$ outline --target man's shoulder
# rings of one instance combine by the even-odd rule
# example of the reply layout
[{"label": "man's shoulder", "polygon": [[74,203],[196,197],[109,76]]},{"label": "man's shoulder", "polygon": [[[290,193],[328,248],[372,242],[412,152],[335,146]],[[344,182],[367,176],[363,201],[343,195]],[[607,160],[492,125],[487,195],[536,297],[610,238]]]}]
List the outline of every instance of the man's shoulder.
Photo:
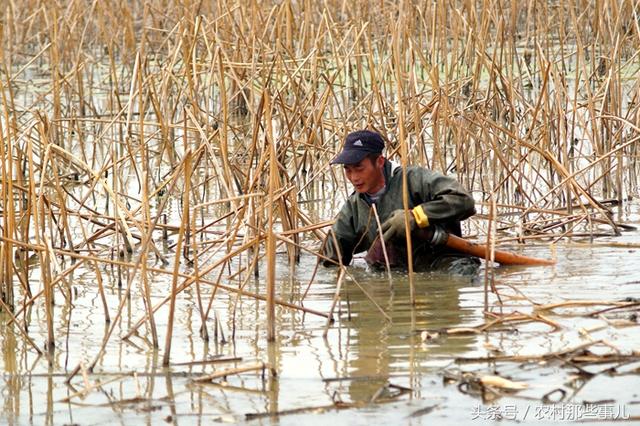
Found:
[{"label": "man's shoulder", "polygon": [[410,173],[418,173],[431,174],[438,173],[433,170],[423,166],[415,165],[411,165],[407,167],[407,172]]},{"label": "man's shoulder", "polygon": [[[408,178],[410,179],[415,176],[416,177],[421,177],[425,176],[429,177],[438,175],[439,173],[425,167],[416,165],[409,165],[406,169],[406,173]],[[402,167],[399,165],[392,170],[391,179],[402,179]]]}]

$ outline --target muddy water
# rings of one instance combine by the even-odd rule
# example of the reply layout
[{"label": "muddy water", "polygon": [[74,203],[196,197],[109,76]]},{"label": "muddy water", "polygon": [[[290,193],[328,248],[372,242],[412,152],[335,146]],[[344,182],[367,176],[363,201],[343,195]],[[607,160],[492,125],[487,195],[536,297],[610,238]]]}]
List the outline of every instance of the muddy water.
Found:
[{"label": "muddy water", "polygon": [[[97,354],[107,327],[92,272],[78,269],[66,290],[56,293],[56,350],[51,358],[39,357],[3,318],[0,327],[2,424],[210,424],[214,422],[260,424],[410,424],[478,422],[511,421],[540,424],[563,420],[613,420],[640,415],[640,362],[629,361],[578,367],[560,359],[476,360],[480,357],[544,355],[586,345],[593,354],[614,353],[628,355],[640,352],[639,309],[597,317],[584,316],[603,306],[571,307],[544,312],[545,318],[560,325],[559,331],[541,322],[507,325],[491,333],[444,336],[434,331],[444,328],[474,326],[483,323],[485,270],[498,288],[504,305],[498,309],[495,296],[489,298],[494,313],[533,313],[532,303],[545,304],[570,300],[615,301],[640,295],[638,231],[630,231],[617,238],[562,243],[551,249],[545,245],[527,245],[524,254],[558,258],[557,266],[540,268],[501,267],[493,269],[484,267],[474,280],[422,274],[415,275],[416,305],[411,306],[407,276],[394,272],[391,285],[386,275],[367,271],[362,260],[356,259],[341,293],[336,318],[324,338],[325,318],[278,307],[278,340],[273,344],[266,344],[263,303],[218,292],[206,326],[211,338],[206,342],[200,336],[201,323],[195,291],[187,291],[178,302],[170,368],[161,368],[162,350],[152,350],[146,328],[127,340],[120,339],[143,314],[144,308],[136,288],[93,374],[81,372],[65,385],[66,375],[80,363],[87,366]],[[280,293],[298,302],[311,276],[316,259],[306,254],[292,275],[283,255],[279,268]],[[335,292],[336,272],[323,268],[312,285],[303,305],[327,313]],[[526,389],[500,396],[482,395],[461,377],[496,374],[527,385]],[[259,361],[270,364],[277,375],[249,372],[202,384],[192,380],[223,369],[253,365]],[[46,336],[45,310],[40,304],[29,313],[29,334],[42,347]],[[102,270],[112,317],[124,293],[109,267]],[[153,276],[153,304],[165,298],[171,283],[166,276]],[[155,316],[161,345],[163,349],[168,310],[162,307]],[[261,277],[248,284],[250,291],[263,292]],[[638,216],[630,213],[619,219],[638,225]],[[344,409],[322,409],[339,401]],[[73,296],[70,304],[61,296],[69,290]],[[213,290],[204,288],[205,304]],[[259,415],[280,412],[280,418]],[[370,298],[389,316],[387,320]],[[600,340],[605,343],[589,346],[589,342]],[[220,322],[217,337],[215,318]]]}]

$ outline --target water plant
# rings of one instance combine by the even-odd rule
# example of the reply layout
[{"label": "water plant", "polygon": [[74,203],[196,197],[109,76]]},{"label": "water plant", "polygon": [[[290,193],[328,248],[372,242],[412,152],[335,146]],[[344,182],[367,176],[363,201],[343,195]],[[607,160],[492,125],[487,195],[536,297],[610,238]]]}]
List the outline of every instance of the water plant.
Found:
[{"label": "water plant", "polygon": [[[94,275],[107,326],[102,347],[88,367],[96,367],[117,327],[125,340],[146,330],[148,348],[157,350],[164,336],[163,365],[169,365],[176,302],[186,290],[195,291],[205,340],[213,298],[221,291],[266,301],[266,338],[275,340],[275,305],[329,317],[302,305],[302,298],[277,286],[278,267],[294,270],[302,251],[316,255],[337,204],[348,191],[340,171],[327,166],[348,131],[366,127],[380,131],[388,140],[388,156],[405,164],[420,164],[455,176],[472,190],[481,212],[466,230],[467,234],[490,245],[617,235],[624,227],[614,214],[637,192],[639,127],[638,88],[640,30],[635,2],[603,0],[595,8],[577,0],[555,3],[530,0],[366,2],[265,1],[167,2],[159,0],[101,2],[28,0],[6,3],[1,25],[0,122],[1,191],[0,308],[37,353],[56,351],[56,303],[73,301],[73,272],[83,268]],[[46,311],[46,349],[36,343],[29,332],[29,312],[36,306]],[[119,320],[131,297],[142,299],[146,311],[125,331]],[[151,297],[157,275],[170,280],[170,293],[160,300]],[[108,306],[103,295],[107,286],[123,289],[118,306]],[[251,278],[264,275],[267,283],[265,295],[245,289]],[[166,327],[155,324],[158,314],[167,315]],[[338,290],[347,271],[339,271]]]}]

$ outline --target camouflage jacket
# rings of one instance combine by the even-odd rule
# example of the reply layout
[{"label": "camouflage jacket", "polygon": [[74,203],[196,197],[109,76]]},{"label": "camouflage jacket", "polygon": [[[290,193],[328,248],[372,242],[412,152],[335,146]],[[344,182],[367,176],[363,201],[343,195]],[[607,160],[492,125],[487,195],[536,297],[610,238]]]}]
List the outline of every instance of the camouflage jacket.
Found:
[{"label": "camouflage jacket", "polygon": [[[421,205],[429,220],[431,226],[440,226],[450,233],[461,237],[460,221],[475,214],[474,199],[455,179],[421,167],[409,166],[406,171],[409,203],[409,209]],[[349,264],[354,254],[368,250],[378,235],[378,229],[371,205],[371,201],[367,195],[353,192],[342,207],[323,247],[323,255],[336,261],[339,257],[331,233],[333,233],[338,244],[343,264]],[[403,209],[402,184],[402,168],[386,160],[384,170],[386,189],[384,193],[375,203],[381,224],[397,209]],[[416,238],[414,233],[412,240],[414,265],[418,263],[427,264],[440,255],[450,251],[445,247],[433,247],[426,241]],[[406,243],[402,244],[396,243],[394,249],[403,255],[406,265]],[[325,260],[323,263],[328,266],[334,263]]]}]

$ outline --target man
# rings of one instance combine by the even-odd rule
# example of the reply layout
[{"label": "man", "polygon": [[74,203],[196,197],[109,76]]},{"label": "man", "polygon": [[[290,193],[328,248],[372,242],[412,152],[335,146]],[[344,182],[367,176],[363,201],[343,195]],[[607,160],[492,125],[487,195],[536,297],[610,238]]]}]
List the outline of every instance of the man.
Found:
[{"label": "man", "polygon": [[[356,190],[343,205],[325,243],[323,254],[334,261],[323,261],[326,266],[340,262],[346,265],[350,263],[354,254],[369,250],[366,259],[371,266],[384,267],[385,262],[379,241],[379,233],[372,207],[375,203],[391,267],[407,267],[407,248],[405,232],[405,215],[402,192],[402,167],[393,164],[382,155],[385,144],[380,134],[366,129],[348,134],[342,151],[330,164],[342,164],[347,178]],[[408,167],[406,171],[408,194],[408,216],[412,239],[414,267],[415,271],[438,270],[450,273],[475,274],[479,265],[479,260],[456,252],[442,245],[444,232],[461,236],[460,221],[475,214],[474,200],[466,190],[454,179],[421,167]]]}]

